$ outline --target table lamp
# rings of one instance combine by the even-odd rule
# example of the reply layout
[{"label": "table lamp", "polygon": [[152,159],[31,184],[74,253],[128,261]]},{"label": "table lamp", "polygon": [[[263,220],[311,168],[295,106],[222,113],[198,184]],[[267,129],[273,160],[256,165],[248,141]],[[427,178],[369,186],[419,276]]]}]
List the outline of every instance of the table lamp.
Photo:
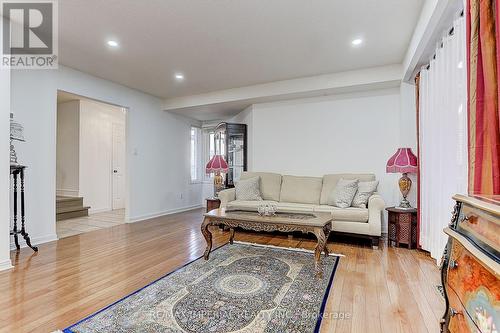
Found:
[{"label": "table lamp", "polygon": [[206,173],[208,174],[215,173],[214,180],[214,196],[217,197],[219,191],[223,189],[223,177],[220,173],[226,173],[228,170],[228,165],[223,156],[221,155],[214,155],[211,159],[206,166]]},{"label": "table lamp", "polygon": [[418,167],[417,158],[412,152],[411,148],[398,148],[396,152],[388,161],[386,167],[386,173],[401,173],[403,174],[399,181],[399,187],[402,194],[403,198],[398,208],[408,209],[412,207],[407,199],[407,196],[410,190],[412,183],[411,179],[406,175],[409,173],[417,173]]}]

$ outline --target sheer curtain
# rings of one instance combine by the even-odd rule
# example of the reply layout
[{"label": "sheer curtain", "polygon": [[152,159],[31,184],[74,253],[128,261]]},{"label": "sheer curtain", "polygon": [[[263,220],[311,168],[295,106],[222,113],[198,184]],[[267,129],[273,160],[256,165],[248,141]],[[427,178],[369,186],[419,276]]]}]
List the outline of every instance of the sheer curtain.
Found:
[{"label": "sheer curtain", "polygon": [[453,32],[444,37],[428,67],[422,69],[420,73],[419,112],[420,177],[421,181],[420,186],[420,242],[423,249],[429,251],[432,257],[439,260],[446,244],[447,238],[442,231],[450,221],[452,208],[454,203],[451,197],[457,193],[467,194],[467,120],[466,55],[466,41],[465,18],[460,17],[454,21]]}]

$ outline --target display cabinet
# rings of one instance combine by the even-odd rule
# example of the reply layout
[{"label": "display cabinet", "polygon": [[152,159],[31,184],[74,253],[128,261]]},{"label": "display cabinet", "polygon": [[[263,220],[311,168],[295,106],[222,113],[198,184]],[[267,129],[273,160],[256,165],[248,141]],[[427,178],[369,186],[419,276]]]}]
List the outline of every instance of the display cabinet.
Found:
[{"label": "display cabinet", "polygon": [[215,129],[215,141],[216,154],[220,154],[224,157],[228,164],[229,169],[225,177],[225,185],[227,188],[234,187],[234,183],[239,179],[243,171],[247,171],[247,124],[228,123],[224,122],[218,125]]}]

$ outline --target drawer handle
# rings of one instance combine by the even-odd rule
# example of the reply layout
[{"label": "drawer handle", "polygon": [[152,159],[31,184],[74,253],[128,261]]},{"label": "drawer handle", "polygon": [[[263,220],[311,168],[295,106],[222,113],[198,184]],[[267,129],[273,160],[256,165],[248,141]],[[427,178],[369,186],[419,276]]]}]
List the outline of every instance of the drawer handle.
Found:
[{"label": "drawer handle", "polygon": [[462,312],[455,309],[454,308],[450,308],[449,313],[450,311],[450,316],[453,317],[457,315],[462,314]]},{"label": "drawer handle", "polygon": [[450,259],[449,268],[452,269],[456,269],[458,267],[458,263],[457,261],[452,259],[451,261]]}]

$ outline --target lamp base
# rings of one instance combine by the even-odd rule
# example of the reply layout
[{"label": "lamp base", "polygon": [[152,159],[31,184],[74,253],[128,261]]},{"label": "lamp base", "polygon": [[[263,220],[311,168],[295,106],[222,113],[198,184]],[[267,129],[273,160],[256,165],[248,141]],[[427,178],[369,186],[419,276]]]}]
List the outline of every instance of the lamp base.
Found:
[{"label": "lamp base", "polygon": [[217,198],[218,198],[218,193],[222,190],[224,189],[224,180],[222,175],[219,172],[215,174],[214,179],[214,197]]},{"label": "lamp base", "polygon": [[407,209],[412,208],[410,203],[407,199],[407,195],[409,194],[411,188],[412,182],[410,178],[408,177],[407,173],[403,173],[402,177],[400,178],[398,183],[399,185],[400,190],[403,197],[402,201],[400,203],[399,208]]},{"label": "lamp base", "polygon": [[398,207],[398,208],[407,209],[411,209],[413,208],[410,203],[406,198],[403,198],[403,199],[400,203]]}]

